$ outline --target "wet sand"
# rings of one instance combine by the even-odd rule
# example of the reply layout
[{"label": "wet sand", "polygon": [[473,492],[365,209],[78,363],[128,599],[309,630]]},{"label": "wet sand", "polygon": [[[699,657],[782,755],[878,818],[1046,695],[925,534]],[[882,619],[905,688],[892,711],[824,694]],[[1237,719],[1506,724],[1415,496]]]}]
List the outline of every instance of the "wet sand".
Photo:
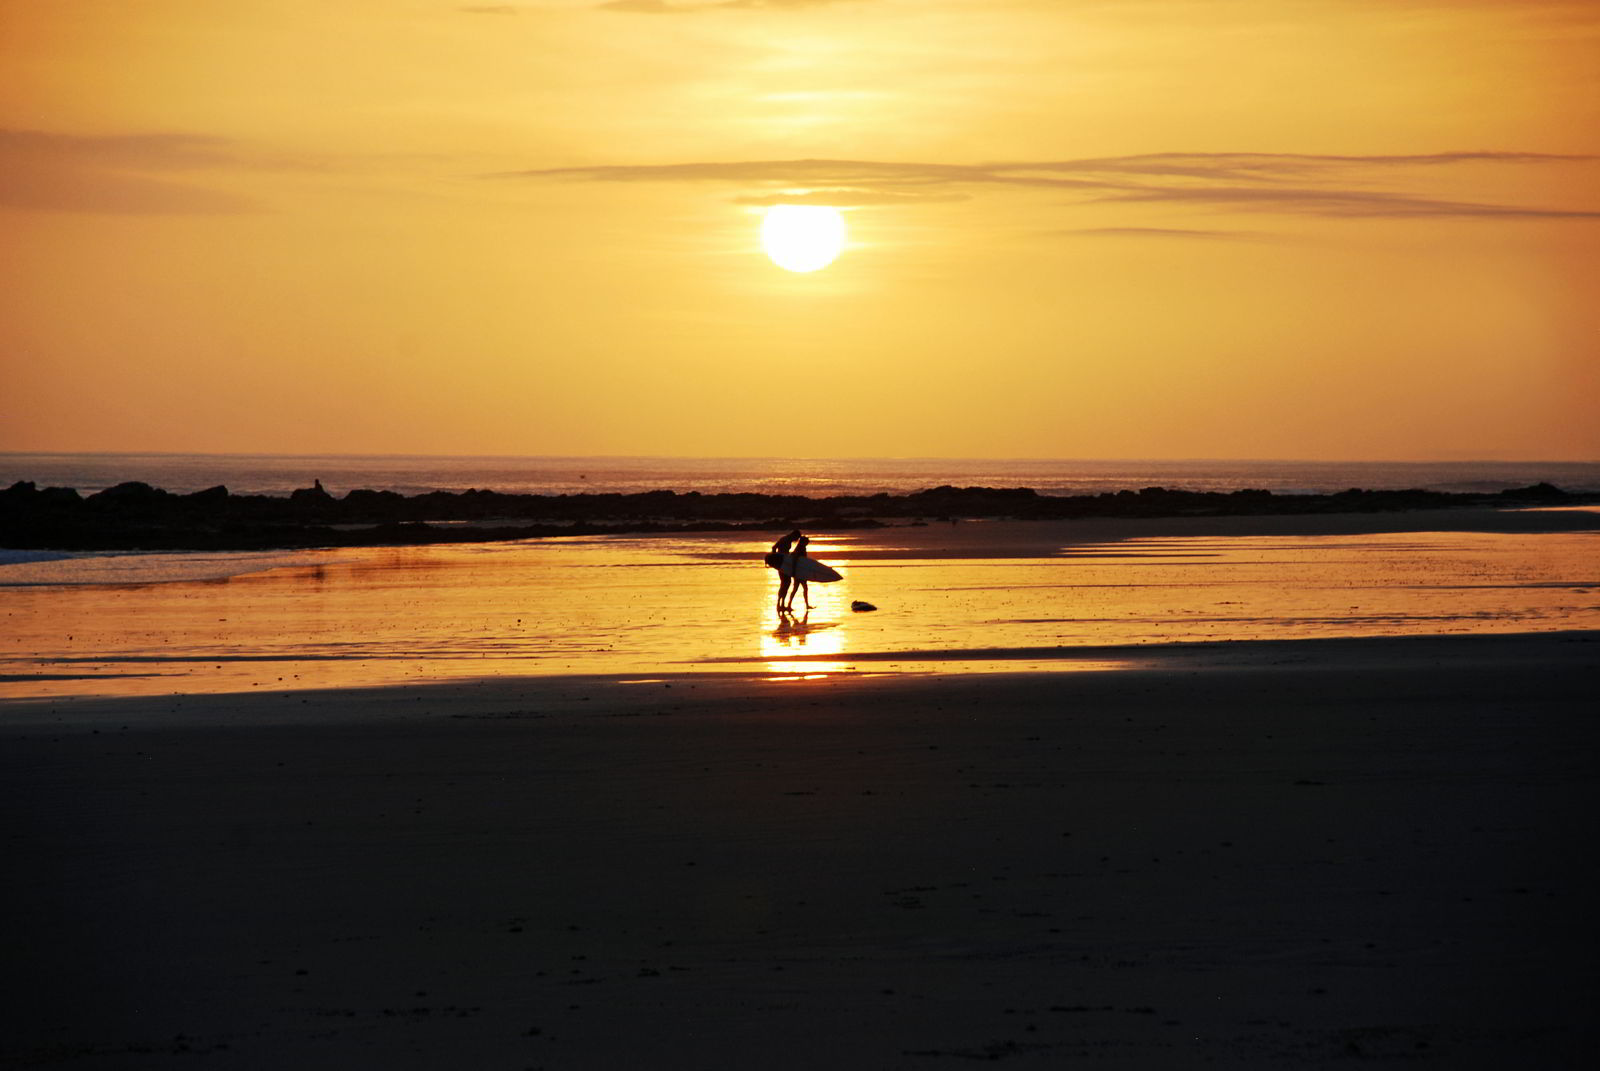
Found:
[{"label": "wet sand", "polygon": [[1564,633],[1209,644],[1098,652],[1124,669],[1048,674],[848,676],[782,680],[708,674],[664,676],[645,683],[561,676],[331,691],[10,703],[0,724],[7,1005],[0,1060],[15,1066],[283,1068],[951,1067],[979,1058],[1030,1067],[1345,1066],[1578,1067],[1593,1051],[1596,851],[1583,823],[1595,812],[1593,700],[1600,636]]},{"label": "wet sand", "polygon": [[[0,650],[0,698],[105,694],[182,695],[572,674],[651,676],[692,670],[772,675],[795,671],[789,660],[803,655],[809,672],[927,668],[928,657],[964,650],[963,672],[1060,668],[1084,648],[1193,641],[1600,629],[1600,510],[1438,510],[1391,514],[941,524],[857,532],[818,532],[811,551],[844,572],[843,583],[812,586],[813,613],[786,620],[775,616],[776,574],[759,563],[771,536],[706,534],[308,552],[286,567],[228,577],[213,576],[231,563],[214,555],[126,556],[0,567],[0,616],[7,638]],[[195,568],[209,580],[130,584],[128,578],[171,579]],[[857,598],[881,607],[880,613],[851,613]],[[1012,652],[985,663],[981,650]],[[246,555],[235,568],[263,565]]]}]

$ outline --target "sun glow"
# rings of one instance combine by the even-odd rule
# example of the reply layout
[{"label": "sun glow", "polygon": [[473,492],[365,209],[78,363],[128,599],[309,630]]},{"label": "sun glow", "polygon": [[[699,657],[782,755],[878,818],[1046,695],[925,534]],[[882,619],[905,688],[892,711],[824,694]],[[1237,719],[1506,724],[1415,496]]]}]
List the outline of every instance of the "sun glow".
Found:
[{"label": "sun glow", "polygon": [[831,264],[841,252],[846,239],[846,229],[842,213],[830,206],[779,204],[767,209],[761,227],[762,245],[770,259],[780,267],[792,272],[803,273],[816,271]]}]

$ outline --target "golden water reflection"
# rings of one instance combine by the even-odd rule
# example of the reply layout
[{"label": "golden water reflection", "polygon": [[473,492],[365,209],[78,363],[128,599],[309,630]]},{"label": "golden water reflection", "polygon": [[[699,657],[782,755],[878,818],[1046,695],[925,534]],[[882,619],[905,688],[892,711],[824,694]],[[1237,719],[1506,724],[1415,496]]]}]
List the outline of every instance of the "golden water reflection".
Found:
[{"label": "golden water reflection", "polygon": [[[837,612],[818,607],[811,610],[803,610],[798,613],[776,613],[776,626],[762,636],[761,653],[767,660],[803,655],[807,657],[806,666],[812,676],[844,671],[848,668],[847,662],[839,659],[827,660],[826,656],[843,655],[847,650],[845,621],[838,619],[811,621],[813,613],[835,617]],[[768,661],[767,668],[774,673],[791,673],[794,669],[782,662]],[[766,616],[771,617],[774,613],[769,607]]]},{"label": "golden water reflection", "polygon": [[[813,542],[813,554],[844,572],[841,583],[810,586],[812,609],[785,616],[775,610],[777,576],[759,561],[766,540],[721,534],[627,538],[574,537],[533,542],[317,552],[291,567],[195,582],[1,588],[0,696],[151,694],[293,689],[528,675],[579,674],[654,678],[687,672],[732,672],[778,680],[866,672],[1104,669],[1116,664],[1086,648],[1178,642],[1600,628],[1600,533],[1410,533],[1350,536],[1157,537],[1078,545],[1058,537],[1071,527],[1021,524],[957,532],[938,529],[859,532]],[[853,598],[882,607],[874,613],[851,612]]]}]

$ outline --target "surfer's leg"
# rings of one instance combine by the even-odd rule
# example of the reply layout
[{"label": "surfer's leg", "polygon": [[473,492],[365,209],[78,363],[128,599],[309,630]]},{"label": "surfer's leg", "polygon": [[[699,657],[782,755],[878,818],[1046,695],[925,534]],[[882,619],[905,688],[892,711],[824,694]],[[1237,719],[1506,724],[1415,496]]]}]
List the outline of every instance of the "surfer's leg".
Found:
[{"label": "surfer's leg", "polygon": [[793,552],[786,552],[781,555],[777,566],[780,577],[780,586],[778,598],[778,605],[780,609],[784,606],[785,595],[790,592],[793,575]]},{"label": "surfer's leg", "polygon": [[808,582],[801,580],[797,580],[795,586],[800,589],[803,596],[805,607],[809,610],[812,606],[809,601],[809,589]]}]

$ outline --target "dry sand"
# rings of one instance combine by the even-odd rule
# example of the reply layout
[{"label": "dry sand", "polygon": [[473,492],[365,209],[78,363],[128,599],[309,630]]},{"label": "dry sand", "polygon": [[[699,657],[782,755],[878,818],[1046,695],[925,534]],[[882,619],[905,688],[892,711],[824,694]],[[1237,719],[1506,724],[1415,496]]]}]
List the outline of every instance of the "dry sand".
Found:
[{"label": "dry sand", "polygon": [[0,782],[4,787],[6,1017],[0,1063],[75,1068],[942,1068],[982,1059],[1033,1067],[1342,1066],[1351,1062],[1459,1067],[1587,1067],[1597,995],[1593,962],[1596,633],[1145,647],[1133,669],[1047,675],[928,675],[780,682],[698,676],[637,685],[564,678],[296,694],[11,704],[0,710]]}]

